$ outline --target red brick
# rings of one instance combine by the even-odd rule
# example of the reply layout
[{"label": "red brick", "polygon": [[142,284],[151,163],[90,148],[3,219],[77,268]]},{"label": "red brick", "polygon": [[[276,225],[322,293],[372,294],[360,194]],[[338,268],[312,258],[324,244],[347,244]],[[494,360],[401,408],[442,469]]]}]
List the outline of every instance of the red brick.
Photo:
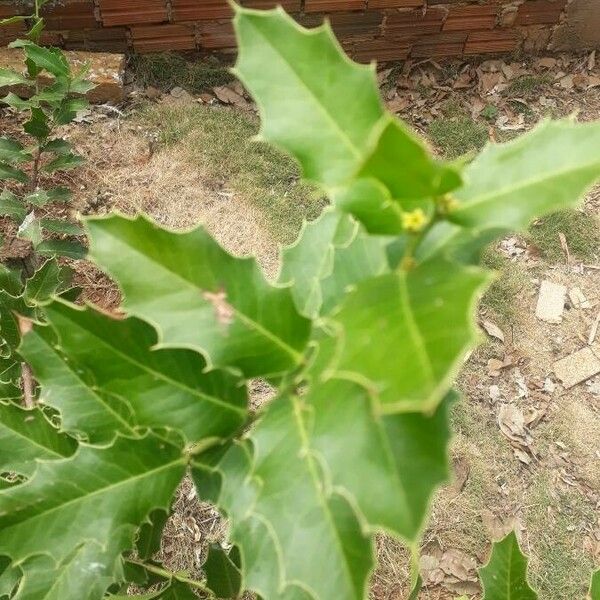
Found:
[{"label": "red brick", "polygon": [[122,53],[126,52],[129,44],[128,37],[128,30],[123,27],[113,27],[109,28],[102,28],[94,30],[89,30],[85,32],[85,46],[86,50],[95,51],[102,50],[111,52]]},{"label": "red brick", "polygon": [[125,25],[134,25],[150,23],[158,23],[167,21],[168,17],[166,5],[166,0],[99,0],[102,22],[104,26]]},{"label": "red brick", "polygon": [[366,0],[305,0],[305,12],[316,12],[362,10],[366,9]]},{"label": "red brick", "polygon": [[270,9],[280,5],[289,13],[300,12],[301,8],[301,0],[241,0],[241,4],[247,7],[257,9]]},{"label": "red brick", "polygon": [[557,0],[553,1],[545,0],[529,0],[520,5],[515,23],[517,25],[548,24],[558,23],[560,15],[566,5],[566,0]]},{"label": "red brick", "polygon": [[381,62],[399,60],[404,60],[408,58],[411,46],[410,42],[403,42],[382,38],[370,40],[357,44],[348,50],[350,55],[359,62],[370,62],[373,60],[377,60]]},{"label": "red brick", "polygon": [[93,0],[72,0],[63,5],[54,5],[50,8],[45,8],[42,13],[46,22],[46,26],[50,29],[59,30],[80,29],[95,28],[98,24],[95,17]]},{"label": "red brick", "polygon": [[446,14],[445,9],[428,9],[424,14],[422,10],[402,11],[386,11],[385,33],[389,38],[406,39],[413,39],[418,36],[437,33],[441,31],[444,18]]},{"label": "red brick", "polygon": [[411,50],[411,56],[416,57],[428,57],[457,56],[462,54],[468,34],[465,32],[445,32],[440,34],[425,36],[416,41]]},{"label": "red brick", "polygon": [[451,7],[448,15],[444,23],[443,31],[460,31],[493,29],[496,23],[498,7],[494,5],[476,5],[472,6],[459,6]]},{"label": "red brick", "polygon": [[172,17],[174,21],[187,21],[226,18],[233,16],[232,10],[227,1],[228,0],[172,0]]},{"label": "red brick", "polygon": [[192,50],[196,48],[195,31],[193,26],[189,26],[174,24],[166,24],[157,26],[137,27],[131,28],[131,32],[134,50],[141,53],[154,52]]},{"label": "red brick", "polygon": [[227,49],[236,47],[236,41],[232,23],[228,20],[226,21],[200,23],[200,47],[207,50],[222,49]]},{"label": "red brick", "polygon": [[500,29],[496,30],[469,33],[465,46],[464,53],[469,54],[495,53],[508,52],[515,50],[518,46],[519,42],[519,37],[517,33],[511,30],[505,30]]},{"label": "red brick", "polygon": [[[360,12],[334,13],[328,16],[329,21],[336,36],[344,43],[350,37],[362,36],[373,37],[381,33],[381,26],[383,22],[384,13],[380,11],[369,11],[364,13]],[[319,26],[323,23],[325,16],[323,15],[310,14],[297,18],[298,22],[305,27],[312,28]]]},{"label": "red brick", "polygon": [[367,0],[367,9],[397,8],[415,8],[423,6],[423,0]]}]

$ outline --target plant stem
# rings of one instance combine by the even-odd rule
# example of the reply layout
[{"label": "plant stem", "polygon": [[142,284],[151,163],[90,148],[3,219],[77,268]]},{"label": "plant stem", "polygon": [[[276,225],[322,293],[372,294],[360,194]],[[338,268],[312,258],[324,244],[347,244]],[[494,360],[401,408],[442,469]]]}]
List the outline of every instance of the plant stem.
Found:
[{"label": "plant stem", "polygon": [[35,153],[32,173],[30,191],[33,194],[37,189],[39,181],[39,170],[41,159],[42,149],[41,151],[42,146],[39,142]]},{"label": "plant stem", "polygon": [[33,375],[30,367],[27,363],[23,362],[21,366],[21,371],[23,390],[23,397],[24,405],[27,409],[31,409],[35,407],[34,392]]},{"label": "plant stem", "polygon": [[206,585],[199,581],[187,577],[181,574],[170,571],[161,567],[143,562],[134,558],[129,557],[126,560],[131,563],[141,566],[148,571],[169,580],[176,580],[180,582],[185,583],[193,587],[197,590],[204,593],[207,597],[212,599],[216,597],[213,591],[206,587]]}]

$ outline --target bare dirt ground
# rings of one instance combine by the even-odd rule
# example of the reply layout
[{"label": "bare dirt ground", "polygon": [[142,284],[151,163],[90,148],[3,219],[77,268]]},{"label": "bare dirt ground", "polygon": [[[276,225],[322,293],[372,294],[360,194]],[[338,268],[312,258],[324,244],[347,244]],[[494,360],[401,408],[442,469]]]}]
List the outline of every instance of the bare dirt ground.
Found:
[{"label": "bare dirt ground", "polygon": [[[437,494],[423,541],[421,571],[425,584],[420,599],[480,598],[475,569],[487,560],[491,541],[515,526],[531,562],[531,578],[542,600],[573,600],[584,598],[593,565],[600,563],[600,374],[566,390],[553,372],[553,362],[589,345],[591,332],[600,310],[600,246],[598,232],[600,193],[590,193],[585,206],[583,232],[573,225],[578,215],[538,223],[528,236],[507,238],[494,248],[486,260],[504,273],[483,301],[479,315],[499,338],[482,333],[483,345],[467,361],[457,383],[464,397],[454,409],[452,455],[455,480]],[[202,223],[234,254],[255,254],[268,274],[277,273],[279,243],[292,239],[302,216],[315,217],[323,203],[317,192],[300,184],[293,165],[271,152],[246,150],[256,122],[252,105],[239,87],[200,96],[181,91],[165,94],[134,87],[134,92],[122,115],[95,109],[69,131],[79,151],[89,158],[88,165],[70,176],[77,195],[73,210],[86,214],[101,214],[115,209],[130,213],[143,210],[165,225],[179,229]],[[489,139],[502,141],[528,129],[542,117],[574,114],[580,120],[600,119],[600,70],[592,56],[439,63],[433,61],[389,65],[378,74],[387,105],[423,133],[441,155],[454,156],[476,149]],[[173,568],[199,571],[207,542],[223,539],[224,525],[213,508],[200,502],[190,486],[182,486],[164,535],[162,555]],[[408,555],[400,544],[382,535],[378,540],[379,567],[372,577],[372,600],[400,600],[408,597]],[[561,323],[549,324],[534,316],[541,280],[581,289],[588,303],[581,307],[568,300]],[[90,300],[112,309],[118,305],[119,295],[113,284],[84,262],[74,266]],[[270,391],[257,381],[254,401],[269,397]],[[592,343],[600,344],[600,330]],[[9,128],[5,117],[0,127]]]}]

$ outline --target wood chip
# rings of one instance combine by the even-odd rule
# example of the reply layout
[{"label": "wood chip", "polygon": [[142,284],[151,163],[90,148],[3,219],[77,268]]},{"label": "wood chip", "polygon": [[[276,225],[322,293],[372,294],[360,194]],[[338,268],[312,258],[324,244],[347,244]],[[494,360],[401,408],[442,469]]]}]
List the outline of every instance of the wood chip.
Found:
[{"label": "wood chip", "polygon": [[551,323],[560,323],[562,319],[567,290],[565,286],[551,282],[547,280],[543,280],[541,284],[535,314],[538,319]]},{"label": "wood chip", "polygon": [[564,387],[568,389],[579,383],[580,383],[599,373],[600,373],[600,359],[588,346],[564,358],[557,361],[553,364],[553,370],[555,374],[561,381]]},{"label": "wood chip", "polygon": [[582,291],[579,287],[573,287],[569,292],[569,298],[571,302],[573,307],[579,309],[587,309],[591,307],[591,305]]}]

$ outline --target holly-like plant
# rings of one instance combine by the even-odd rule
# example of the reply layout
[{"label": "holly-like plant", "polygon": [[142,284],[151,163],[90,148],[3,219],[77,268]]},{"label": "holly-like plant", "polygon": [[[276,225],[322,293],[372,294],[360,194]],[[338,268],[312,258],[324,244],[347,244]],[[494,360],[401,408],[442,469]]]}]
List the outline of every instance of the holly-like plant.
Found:
[{"label": "holly-like plant", "polygon": [[17,237],[31,240],[31,254],[24,257],[29,275],[38,265],[38,256],[65,256],[80,258],[85,255],[85,246],[72,239],[84,234],[80,226],[67,220],[46,217],[44,207],[53,203],[69,203],[72,191],[62,186],[45,189],[40,185],[43,174],[55,174],[80,166],[84,159],[74,152],[70,142],[57,135],[58,130],[75,119],[78,112],[87,107],[88,103],[84,96],[94,86],[86,79],[88,71],[87,66],[74,74],[63,52],[56,48],[44,48],[38,44],[44,27],[44,20],[39,11],[49,0],[35,0],[34,14],[1,20],[0,25],[23,21],[31,26],[26,39],[13,42],[9,47],[22,49],[24,56],[24,70],[20,72],[6,68],[0,68],[0,87],[18,86],[20,93],[9,92],[0,102],[21,114],[22,133],[14,137],[0,137],[0,180],[7,182],[0,195],[0,215],[11,218],[17,226]]},{"label": "holly-like plant", "polygon": [[[27,481],[0,491],[0,556],[5,556],[0,592],[21,600],[126,598],[127,581],[150,590],[137,598],[239,597],[244,588],[267,600],[355,600],[366,598],[369,575],[374,565],[374,534],[384,531],[403,540],[415,553],[434,489],[448,478],[449,408],[455,397],[451,384],[467,353],[476,346],[475,307],[492,274],[477,265],[481,249],[507,231],[524,230],[533,218],[575,204],[600,175],[600,123],[546,122],[514,142],[489,146],[469,164],[444,162],[432,157],[419,139],[383,108],[372,67],[356,65],[344,55],[327,26],[307,32],[280,11],[235,10],[239,55],[235,72],[255,97],[262,116],[261,137],[295,155],[306,177],[322,187],[332,203],[319,219],[305,226],[297,243],[283,251],[279,281],[267,281],[254,259],[230,256],[202,227],[184,233],[167,231],[144,217],[113,216],[87,220],[91,256],[122,288],[126,318],[120,319],[58,299],[44,306],[48,325],[37,325],[25,336],[19,352],[32,367],[41,387],[40,404],[55,412],[51,423],[39,407],[28,412],[11,402],[0,404],[0,470],[22,475]],[[204,566],[205,578],[170,571],[156,560],[160,536],[175,491],[186,473],[191,474],[200,498],[213,501],[228,519],[233,551],[213,547]],[[486,600],[530,600],[537,597],[526,581],[526,564],[513,533],[498,545],[481,574]],[[255,415],[248,411],[247,381],[263,377],[278,391]]]},{"label": "holly-like plant", "polygon": [[20,342],[20,324],[14,313],[42,319],[42,313],[34,307],[42,300],[66,288],[70,277],[69,268],[57,262],[56,257],[83,258],[87,250],[78,238],[84,234],[81,226],[67,219],[48,216],[49,205],[68,204],[72,194],[68,187],[57,186],[46,189],[41,185],[44,175],[55,175],[83,164],[83,158],[74,152],[70,142],[57,135],[58,129],[74,120],[78,112],[88,105],[84,95],[94,86],[86,80],[87,66],[74,74],[65,56],[59,49],[41,47],[39,43],[44,27],[44,20],[39,11],[48,0],[35,0],[34,12],[30,15],[13,17],[0,21],[0,26],[24,21],[30,27],[26,40],[16,40],[10,47],[23,49],[24,67],[21,72],[0,67],[0,87],[14,89],[0,99],[0,103],[13,109],[19,115],[22,131],[13,137],[0,136],[0,181],[4,184],[0,194],[0,215],[13,222],[14,226],[7,228],[9,233],[0,243],[6,265],[0,265],[0,278],[3,282],[0,298],[0,387],[3,397],[12,397],[19,393],[19,386],[25,391],[25,403],[30,406],[34,393],[32,378],[27,365],[20,360],[17,349]]}]

